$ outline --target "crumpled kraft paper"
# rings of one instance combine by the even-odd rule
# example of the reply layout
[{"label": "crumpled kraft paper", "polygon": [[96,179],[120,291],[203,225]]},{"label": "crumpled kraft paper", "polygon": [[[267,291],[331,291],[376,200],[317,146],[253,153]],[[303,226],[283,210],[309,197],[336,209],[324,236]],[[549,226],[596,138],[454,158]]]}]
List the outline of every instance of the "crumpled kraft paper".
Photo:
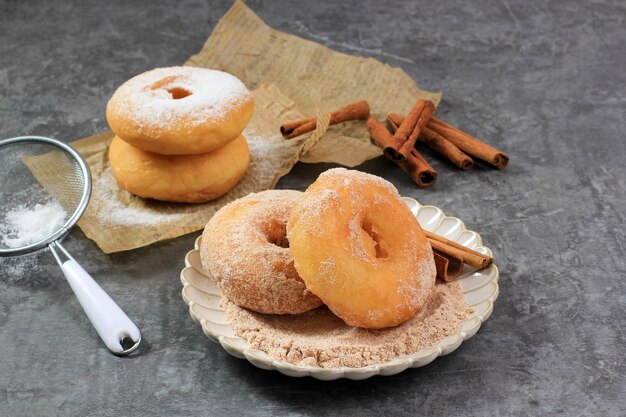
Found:
[{"label": "crumpled kraft paper", "polygon": [[[285,141],[276,128],[279,116],[286,115],[297,117],[302,116],[294,110],[294,104],[272,84],[263,84],[253,91],[256,111],[243,134],[249,144],[251,160],[247,173],[241,182],[227,194],[219,199],[201,204],[186,204],[162,202],[138,197],[120,188],[117,184],[108,162],[108,147],[114,133],[108,132],[77,141],[71,144],[85,158],[92,174],[92,196],[87,209],[78,224],[88,238],[93,239],[105,253],[109,253],[133,249],[159,241],[177,237],[203,228],[215,212],[224,205],[248,194],[273,188],[280,178],[288,172],[306,150],[318,139],[316,135],[301,140]],[[34,175],[47,190],[54,184],[43,171],[34,171]],[[321,116],[321,124],[328,124],[328,117]]]},{"label": "crumpled kraft paper", "polygon": [[[351,102],[364,99],[369,102],[373,115],[383,120],[390,111],[406,115],[418,99],[431,99],[437,106],[442,95],[421,90],[403,70],[391,67],[372,58],[361,58],[337,52],[320,44],[275,30],[266,25],[255,13],[242,2],[238,0],[222,18],[200,52],[189,59],[187,65],[219,69],[233,74],[239,78],[251,89],[264,82],[270,82],[278,87],[282,93],[295,102],[297,110],[307,115],[314,115],[318,107],[328,113]],[[316,145],[299,159],[303,162],[333,162],[352,167],[380,155],[382,150],[372,143],[363,122],[351,122],[331,126]],[[280,124],[294,119],[284,114]]]},{"label": "crumpled kraft paper", "polygon": [[[351,102],[364,99],[370,103],[373,115],[382,119],[390,112],[407,113],[418,99],[426,98],[438,103],[441,95],[420,90],[406,73],[371,58],[360,58],[337,52],[319,44],[277,31],[269,27],[241,1],[237,1],[222,18],[200,52],[189,59],[186,65],[219,69],[233,74],[254,90],[255,111],[250,124],[244,132],[251,149],[251,165],[244,179],[224,197],[214,201],[198,205],[167,203],[139,198],[118,187],[108,164],[108,146],[114,134],[107,132],[71,143],[86,159],[93,175],[93,191],[90,204],[77,226],[106,253],[128,250],[200,230],[217,210],[227,203],[250,193],[273,188],[281,176],[286,175],[297,161],[310,162],[333,162],[352,167],[381,154],[380,148],[372,144],[363,122],[350,122],[328,127],[330,112]],[[287,141],[282,138],[279,131],[280,124],[314,114],[319,118],[315,132]]]}]

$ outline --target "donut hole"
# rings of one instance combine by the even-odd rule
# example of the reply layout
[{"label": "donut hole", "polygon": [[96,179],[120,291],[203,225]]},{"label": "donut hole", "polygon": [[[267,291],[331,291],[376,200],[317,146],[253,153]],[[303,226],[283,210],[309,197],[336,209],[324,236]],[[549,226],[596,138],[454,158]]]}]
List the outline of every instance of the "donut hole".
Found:
[{"label": "donut hole", "polygon": [[184,98],[189,96],[192,95],[192,92],[181,87],[174,87],[172,88],[167,88],[166,91],[170,94],[172,99],[176,100]]},{"label": "donut hole", "polygon": [[178,81],[180,77],[176,76],[168,76],[154,83],[150,88],[151,90],[164,89],[169,93],[172,99],[176,100],[184,98],[189,96],[193,94],[192,92],[182,87],[168,86]]},{"label": "donut hole", "polygon": [[366,217],[362,220],[361,227],[366,234],[366,239],[368,236],[371,241],[365,244],[374,248],[375,252],[376,258],[385,258],[389,255],[381,239],[380,231],[379,230],[370,219]]},{"label": "donut hole", "polygon": [[289,242],[287,236],[286,223],[278,221],[272,221],[267,223],[263,229],[263,232],[269,243],[277,246],[283,248],[289,248]]}]

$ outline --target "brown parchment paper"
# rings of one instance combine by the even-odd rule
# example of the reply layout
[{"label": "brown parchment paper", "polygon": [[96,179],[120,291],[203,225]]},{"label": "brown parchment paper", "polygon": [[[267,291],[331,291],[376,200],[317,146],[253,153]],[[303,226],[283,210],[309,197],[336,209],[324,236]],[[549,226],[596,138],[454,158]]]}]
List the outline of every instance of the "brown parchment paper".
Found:
[{"label": "brown parchment paper", "polygon": [[[224,197],[204,204],[183,204],[162,202],[140,198],[120,188],[113,177],[108,160],[108,147],[114,133],[107,132],[74,142],[70,144],[83,155],[92,173],[92,196],[88,207],[78,224],[87,237],[95,241],[106,254],[131,249],[179,236],[201,229],[218,209],[230,202],[251,193],[273,188],[280,178],[288,172],[306,150],[318,139],[317,135],[296,141],[285,141],[276,128],[279,116],[302,117],[296,110],[293,102],[287,98],[272,84],[263,84],[253,91],[255,102],[255,112],[248,126],[243,133],[249,144],[251,159],[250,165],[244,179]],[[46,170],[33,172],[38,180],[47,190],[54,186],[55,177],[49,177]],[[328,123],[328,118],[320,113],[322,126]]]},{"label": "brown parchment paper", "polygon": [[[372,144],[363,122],[351,122],[328,127],[330,112],[350,102],[362,99],[369,101],[374,115],[383,118],[390,112],[407,113],[418,99],[427,98],[439,104],[440,94],[420,90],[406,73],[371,58],[360,58],[337,52],[319,44],[277,31],[269,27],[241,1],[237,1],[222,18],[200,52],[189,59],[186,65],[218,69],[232,73],[254,90],[255,111],[250,124],[244,132],[251,148],[251,165],[244,179],[225,196],[212,202],[196,205],[174,204],[142,199],[118,188],[108,164],[108,147],[113,134],[107,132],[71,143],[87,160],[93,175],[92,200],[78,226],[106,253],[128,250],[183,235],[203,228],[214,212],[226,204],[249,193],[273,188],[281,176],[285,175],[297,161],[310,162],[333,162],[352,167],[381,154],[380,148]],[[316,114],[319,122],[315,131],[300,138],[286,141],[280,136],[279,127],[282,123]],[[38,178],[43,185],[52,186],[49,178]]]},{"label": "brown parchment paper", "polygon": [[[390,112],[406,114],[419,98],[430,99],[437,105],[441,98],[440,94],[421,90],[405,72],[398,68],[393,68],[374,59],[357,57],[337,52],[317,43],[275,30],[266,25],[257,15],[242,2],[238,0],[222,18],[200,52],[189,59],[187,65],[219,69],[233,74],[238,77],[250,88],[268,81],[277,86],[281,92],[295,102],[297,110],[307,115],[314,115],[319,107],[325,112],[330,112],[350,102],[362,99],[369,101],[373,115],[383,119]],[[303,162],[333,162],[352,167],[382,154],[380,149],[371,143],[364,122],[351,122],[330,127],[316,145],[299,159]],[[289,115],[282,115],[281,123],[294,119]]]}]

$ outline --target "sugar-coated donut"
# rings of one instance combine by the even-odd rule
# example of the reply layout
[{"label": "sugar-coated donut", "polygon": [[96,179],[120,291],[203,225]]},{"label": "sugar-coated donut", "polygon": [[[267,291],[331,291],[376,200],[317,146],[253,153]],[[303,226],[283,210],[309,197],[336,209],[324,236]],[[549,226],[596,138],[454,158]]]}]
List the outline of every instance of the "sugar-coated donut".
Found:
[{"label": "sugar-coated donut", "polygon": [[217,282],[226,298],[241,307],[267,314],[298,314],[318,307],[323,303],[308,290],[294,267],[286,236],[286,223],[292,208],[301,197],[301,192],[290,190],[271,190],[248,195],[221,208],[207,224],[203,233],[201,249],[201,258],[204,268],[212,279]]},{"label": "sugar-coated donut", "polygon": [[434,287],[436,271],[431,247],[416,219],[403,202],[394,186],[382,178],[354,170],[332,169],[323,173],[305,192],[304,196],[293,210],[287,226],[288,237],[296,269],[310,290],[315,294],[338,316],[351,326],[367,328],[381,328],[395,326],[411,318],[425,307]]},{"label": "sugar-coated donut", "polygon": [[206,153],[214,150],[239,137],[252,115],[254,104],[252,95],[241,81],[230,74],[215,70],[191,67],[171,67],[155,69],[133,77],[118,88],[108,102],[106,113],[107,120],[112,130],[125,141],[138,148],[156,153],[170,155],[182,155]]},{"label": "sugar-coated donut", "polygon": [[209,153],[196,155],[162,155],[144,151],[129,144],[115,136],[111,143],[109,151],[109,161],[114,175],[119,185],[128,191],[141,197],[174,202],[199,203],[219,198],[228,192],[245,176],[250,160],[249,148],[243,135],[220,148]]}]

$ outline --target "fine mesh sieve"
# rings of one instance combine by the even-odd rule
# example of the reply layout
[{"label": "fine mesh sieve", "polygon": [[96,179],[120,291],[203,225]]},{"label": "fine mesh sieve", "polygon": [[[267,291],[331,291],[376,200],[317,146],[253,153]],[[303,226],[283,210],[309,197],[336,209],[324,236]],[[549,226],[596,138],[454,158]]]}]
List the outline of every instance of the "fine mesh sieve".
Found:
[{"label": "fine mesh sieve", "polygon": [[89,169],[82,157],[71,147],[55,139],[36,136],[23,136],[0,141],[0,256],[20,255],[47,248],[52,252],[88,317],[111,352],[117,355],[127,355],[139,346],[141,335],[139,330],[120,308],[62,246],[60,241],[80,218],[87,206],[91,192],[91,177]]}]

